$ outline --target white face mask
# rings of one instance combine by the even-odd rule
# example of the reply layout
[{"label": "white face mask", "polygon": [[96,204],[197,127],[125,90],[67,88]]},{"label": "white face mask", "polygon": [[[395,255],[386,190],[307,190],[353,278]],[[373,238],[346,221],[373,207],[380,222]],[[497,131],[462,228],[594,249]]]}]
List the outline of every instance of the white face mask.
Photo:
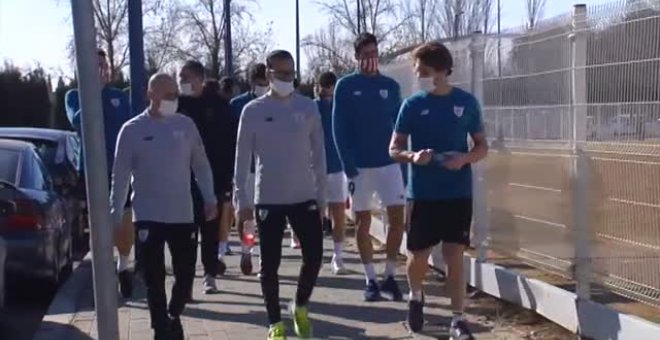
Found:
[{"label": "white face mask", "polygon": [[158,112],[164,117],[168,117],[172,116],[177,113],[178,105],[178,100],[162,100],[160,103]]},{"label": "white face mask", "polygon": [[262,86],[256,85],[254,89],[254,94],[258,97],[260,97],[267,93],[267,92],[269,88],[268,86]]},{"label": "white face mask", "polygon": [[295,91],[294,87],[293,82],[287,82],[274,79],[271,83],[271,87],[275,92],[281,96],[285,97],[289,95]]},{"label": "white face mask", "polygon": [[418,78],[417,81],[419,88],[422,91],[431,92],[435,89],[434,78],[430,77],[421,77],[423,78]]},{"label": "white face mask", "polygon": [[179,89],[182,96],[191,96],[193,95],[193,91],[192,84],[188,83],[180,83],[179,85]]}]

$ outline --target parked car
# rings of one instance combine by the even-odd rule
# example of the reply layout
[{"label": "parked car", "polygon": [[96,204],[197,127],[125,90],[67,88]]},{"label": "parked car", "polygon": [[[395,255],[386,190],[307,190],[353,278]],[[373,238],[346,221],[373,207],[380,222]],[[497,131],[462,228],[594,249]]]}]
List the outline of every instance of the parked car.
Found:
[{"label": "parked car", "polygon": [[74,245],[74,251],[84,251],[88,244],[87,222],[83,213],[84,205],[79,194],[79,177],[77,169],[79,150],[82,146],[76,132],[52,129],[17,127],[10,128],[0,128],[0,138],[25,141],[32,143],[35,147],[53,179],[55,190],[64,198],[67,209],[67,220],[71,222],[72,230],[72,241]]},{"label": "parked car", "polygon": [[7,247],[6,270],[11,273],[18,273],[33,277],[46,279],[48,283],[57,284],[60,280],[61,274],[71,270],[73,261],[72,248],[71,227],[66,218],[66,208],[63,199],[55,190],[49,174],[35,146],[28,142],[0,139],[0,236],[6,241]]},{"label": "parked car", "polygon": [[6,243],[0,236],[0,311],[4,310],[5,302],[5,291],[6,293],[5,286],[6,288],[5,281],[5,267],[7,248]]}]

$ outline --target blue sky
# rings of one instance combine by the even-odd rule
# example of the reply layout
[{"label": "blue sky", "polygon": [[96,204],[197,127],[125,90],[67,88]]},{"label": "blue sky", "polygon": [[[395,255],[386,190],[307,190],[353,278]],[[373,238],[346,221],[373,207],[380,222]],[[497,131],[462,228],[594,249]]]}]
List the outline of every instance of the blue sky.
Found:
[{"label": "blue sky", "polygon": [[[0,61],[11,60],[16,66],[27,67],[39,63],[50,72],[57,74],[59,69],[68,74],[70,70],[66,47],[72,33],[71,21],[67,19],[70,15],[70,0],[0,0]],[[295,0],[259,0],[260,8],[254,15],[257,23],[265,26],[270,21],[273,25],[274,47],[287,49],[293,51],[295,47]],[[327,20],[314,0],[300,0],[301,22],[301,33],[303,37],[326,25]],[[524,0],[502,0],[502,22],[504,27],[518,26],[524,21]],[[611,2],[612,0],[548,0],[544,14],[546,18],[570,11],[571,7],[574,3],[585,3],[589,5]],[[304,53],[302,53],[302,65],[306,64]]]}]

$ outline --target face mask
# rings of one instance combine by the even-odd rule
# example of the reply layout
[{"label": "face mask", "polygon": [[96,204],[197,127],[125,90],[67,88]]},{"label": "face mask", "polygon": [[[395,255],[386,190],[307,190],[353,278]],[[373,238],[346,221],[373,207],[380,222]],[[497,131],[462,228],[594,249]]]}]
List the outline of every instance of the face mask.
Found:
[{"label": "face mask", "polygon": [[172,116],[177,113],[178,105],[178,101],[176,100],[162,100],[160,103],[159,110],[158,110],[160,114],[164,117],[168,117]]},{"label": "face mask", "polygon": [[417,79],[418,85],[420,90],[422,91],[431,92],[435,89],[434,78],[430,77],[423,77]]},{"label": "face mask", "polygon": [[373,74],[377,72],[378,70],[378,60],[377,56],[372,58],[367,58],[359,60],[359,69],[364,73],[369,74]]},{"label": "face mask", "polygon": [[294,92],[294,87],[293,82],[287,82],[274,79],[271,83],[271,87],[275,92],[281,96],[285,97],[289,95]]},{"label": "face mask", "polygon": [[189,83],[180,83],[179,86],[180,92],[182,96],[192,96],[193,94],[193,89],[191,84]]},{"label": "face mask", "polygon": [[267,93],[267,92],[269,88],[268,86],[257,86],[259,85],[255,86],[254,93],[257,97],[260,97]]}]

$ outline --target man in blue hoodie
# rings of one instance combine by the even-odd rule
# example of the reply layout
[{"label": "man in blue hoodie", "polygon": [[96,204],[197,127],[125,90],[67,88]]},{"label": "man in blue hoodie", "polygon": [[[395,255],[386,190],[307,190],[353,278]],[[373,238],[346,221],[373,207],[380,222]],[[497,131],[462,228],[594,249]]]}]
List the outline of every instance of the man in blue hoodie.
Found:
[{"label": "man in blue hoodie", "polygon": [[[266,65],[263,63],[258,63],[251,66],[248,71],[248,78],[250,90],[240,95],[233,98],[230,102],[231,109],[237,120],[239,120],[245,106],[253,100],[266,94],[269,88],[269,83],[266,74]],[[249,247],[242,247],[240,264],[241,270],[245,275],[249,275],[252,271],[252,256]],[[246,186],[249,201],[254,201],[255,175],[254,157],[251,163],[250,172],[246,179],[247,183]],[[237,217],[237,228],[241,239],[243,239],[243,226],[246,221]]]},{"label": "man in blue hoodie", "polygon": [[[367,286],[364,296],[366,301],[378,301],[381,297],[381,291],[390,294],[395,301],[402,301],[402,294],[394,277],[404,226],[405,192],[401,167],[389,157],[388,147],[401,101],[400,88],[396,81],[378,73],[378,40],[373,34],[363,33],[354,42],[355,56],[358,62],[358,70],[340,79],[335,88],[333,119],[334,138],[340,155],[344,171],[349,179],[348,187],[352,201],[352,208],[355,212],[358,226],[357,237],[358,246],[365,271]],[[386,246],[387,258],[384,279],[379,286],[376,282],[376,275],[373,263],[373,248],[369,231],[371,223],[372,197],[377,193],[383,206],[387,208],[389,225]]]},{"label": "man in blue hoodie", "polygon": [[[109,182],[114,159],[117,137],[122,126],[132,117],[129,99],[127,94],[119,89],[109,86],[110,80],[110,71],[106,51],[98,50],[98,62],[102,86],[102,98],[106,152]],[[115,244],[119,253],[117,268],[121,293],[126,299],[132,295],[132,274],[129,268],[129,256],[134,243],[134,234],[130,206],[130,199],[126,198],[126,205],[122,222],[122,227],[115,231]],[[78,89],[72,89],[66,93],[65,98],[66,111],[68,120],[80,136],[82,136],[81,112]],[[84,179],[85,171],[81,147],[79,161],[79,170],[82,180],[82,192],[86,192]]]}]

